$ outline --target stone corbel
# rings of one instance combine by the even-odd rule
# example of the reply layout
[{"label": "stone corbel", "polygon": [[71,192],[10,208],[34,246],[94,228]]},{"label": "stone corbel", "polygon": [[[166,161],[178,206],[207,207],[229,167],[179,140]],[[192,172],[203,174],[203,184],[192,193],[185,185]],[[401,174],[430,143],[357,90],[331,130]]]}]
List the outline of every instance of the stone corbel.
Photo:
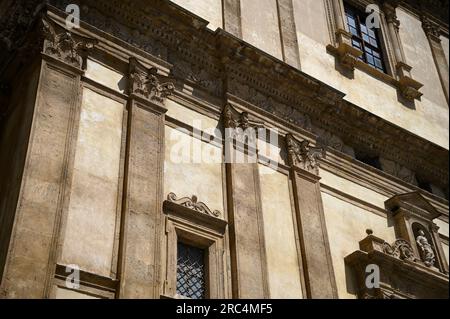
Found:
[{"label": "stone corbel", "polygon": [[[398,84],[398,88],[401,94],[405,99],[409,101],[413,101],[416,99],[420,99],[423,94],[419,91],[423,86],[423,84],[415,80],[409,75],[404,75],[404,72],[398,71],[399,78],[397,84]],[[404,63],[397,63],[397,70],[411,70],[411,68]]]},{"label": "stone corbel", "polygon": [[175,89],[173,82],[169,82],[172,78],[158,74],[158,69],[153,67],[149,69],[139,62],[136,58],[132,57],[129,62],[129,95],[136,97],[162,105],[164,101],[168,96],[172,95]]},{"label": "stone corbel", "polygon": [[352,36],[348,29],[347,25],[344,19],[345,15],[344,8],[344,4],[342,0],[331,0],[330,9],[332,11],[334,35],[335,37],[335,45],[331,44],[327,46],[327,50],[334,55],[335,55],[341,65],[346,69],[352,71],[354,70],[357,64],[358,59],[363,53],[362,51],[352,46],[351,41]]},{"label": "stone corbel", "polygon": [[292,134],[286,134],[286,142],[288,154],[288,162],[290,166],[299,168],[313,174],[318,175],[319,173],[320,159],[325,158],[327,154],[323,148],[315,147],[310,146],[310,142],[305,140],[301,141],[297,140]]},{"label": "stone corbel", "polygon": [[363,55],[362,51],[356,48],[351,45],[351,35],[348,31],[341,29],[336,30],[337,42],[337,46],[329,45],[327,46],[327,50],[336,56],[341,66],[353,72],[357,64],[359,58]]}]

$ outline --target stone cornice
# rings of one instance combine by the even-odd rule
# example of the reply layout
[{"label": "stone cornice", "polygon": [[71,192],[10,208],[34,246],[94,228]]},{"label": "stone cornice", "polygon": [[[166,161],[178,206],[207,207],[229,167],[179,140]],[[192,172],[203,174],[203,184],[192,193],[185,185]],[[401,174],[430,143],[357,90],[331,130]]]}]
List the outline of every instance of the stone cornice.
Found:
[{"label": "stone cornice", "polygon": [[394,161],[430,178],[430,182],[444,187],[448,186],[448,150],[415,135],[344,100],[344,94],[252,46],[222,30],[214,32],[208,29],[204,20],[164,0],[154,0],[151,7],[146,0],[135,1],[125,0],[98,1],[82,0],[77,1],[55,0],[50,2],[62,9],[69,3],[89,4],[89,10],[82,14],[84,21],[98,29],[113,35],[111,39],[119,44],[123,41],[163,60],[174,66],[171,74],[177,81],[188,83],[197,89],[222,98],[226,93],[230,93],[268,112],[276,119],[310,131],[311,122],[317,127],[322,127],[341,138],[348,145],[371,152]]}]

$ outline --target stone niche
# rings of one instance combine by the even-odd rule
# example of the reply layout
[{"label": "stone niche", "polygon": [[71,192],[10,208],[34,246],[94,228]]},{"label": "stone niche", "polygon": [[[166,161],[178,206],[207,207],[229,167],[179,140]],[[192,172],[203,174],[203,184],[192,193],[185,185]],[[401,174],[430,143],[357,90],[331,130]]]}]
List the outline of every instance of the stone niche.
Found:
[{"label": "stone niche", "polygon": [[[438,226],[432,221],[441,215],[428,201],[417,192],[400,195],[396,195],[384,203],[394,225],[397,239],[392,245],[375,236],[371,230],[367,230],[368,237],[359,242],[360,250],[354,252],[345,258],[346,265],[350,267],[356,277],[358,298],[378,298],[385,299],[400,298],[417,299],[432,298],[449,298],[449,286],[448,267],[438,232]],[[367,287],[366,282],[367,276],[371,273],[367,265],[375,265],[379,267],[380,273],[380,282],[379,287],[371,288]]]}]

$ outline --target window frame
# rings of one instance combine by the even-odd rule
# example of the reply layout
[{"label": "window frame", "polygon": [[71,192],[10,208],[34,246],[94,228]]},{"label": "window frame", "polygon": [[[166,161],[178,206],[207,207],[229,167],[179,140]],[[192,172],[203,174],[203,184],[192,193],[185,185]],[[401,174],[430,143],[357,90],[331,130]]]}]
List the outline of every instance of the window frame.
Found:
[{"label": "window frame", "polygon": [[225,234],[228,223],[223,219],[204,214],[195,210],[167,200],[163,204],[163,212],[165,215],[165,224],[166,246],[163,252],[166,262],[164,269],[165,273],[165,280],[163,284],[163,293],[162,298],[175,299],[190,299],[177,293],[177,271],[178,241],[197,248],[203,249],[205,253],[205,299],[225,299],[227,295],[227,291],[226,287],[227,277],[224,254],[225,250]]},{"label": "window frame", "polygon": [[[385,53],[383,47],[381,31],[381,24],[379,29],[370,29],[360,20],[363,18],[367,17],[368,14],[364,12],[350,2],[344,0],[344,9],[345,19],[344,21],[347,25],[348,30],[351,34],[352,46],[362,51],[363,55],[358,59],[361,61],[376,69],[381,72],[388,74],[388,69],[387,67]],[[377,67],[375,62],[373,64],[369,62],[367,56],[369,53],[372,57],[374,61],[375,61],[375,58],[379,59],[381,63],[381,68]],[[361,28],[362,24],[368,31],[367,36],[370,38],[368,43],[364,38],[364,34],[365,34]],[[354,26],[351,25],[348,18],[350,14],[355,21],[356,25]],[[379,57],[374,56],[374,54],[370,54],[366,49],[366,47],[374,52],[374,51],[378,53]],[[376,43],[376,46],[370,43],[370,39],[374,39]],[[359,47],[354,45],[354,40],[360,43]],[[357,34],[354,34],[350,28],[356,29]],[[371,37],[369,29],[370,30],[374,33],[375,37]]]}]

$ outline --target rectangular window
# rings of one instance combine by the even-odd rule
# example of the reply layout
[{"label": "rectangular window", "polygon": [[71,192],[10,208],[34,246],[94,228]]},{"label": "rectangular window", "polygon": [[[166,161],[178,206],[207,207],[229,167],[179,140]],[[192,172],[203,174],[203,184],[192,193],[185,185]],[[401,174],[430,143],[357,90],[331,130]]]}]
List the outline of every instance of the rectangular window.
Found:
[{"label": "rectangular window", "polygon": [[205,299],[206,291],[205,286],[205,251],[201,249],[184,244],[185,243],[178,242],[177,247],[177,284],[176,289],[178,294],[184,297],[192,299]]},{"label": "rectangular window", "polygon": [[386,73],[386,69],[384,64],[380,38],[378,30],[374,28],[370,29],[366,27],[366,22],[367,14],[345,3],[345,9],[346,17],[350,33],[352,34],[352,46],[364,52],[360,59],[360,60],[381,71]]}]

